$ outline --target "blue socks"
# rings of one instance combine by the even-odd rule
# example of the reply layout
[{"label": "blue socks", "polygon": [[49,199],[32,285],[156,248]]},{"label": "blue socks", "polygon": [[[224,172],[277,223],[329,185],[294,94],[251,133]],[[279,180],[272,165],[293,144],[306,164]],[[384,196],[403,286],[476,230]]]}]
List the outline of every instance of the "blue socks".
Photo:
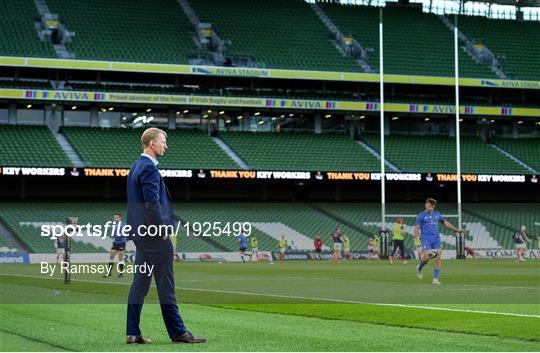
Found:
[{"label": "blue socks", "polygon": [[433,277],[434,279],[438,279],[439,277],[439,275],[440,269],[435,268],[433,272]]},{"label": "blue socks", "polygon": [[427,263],[428,262],[420,262],[420,263],[417,268],[418,268],[418,271],[421,272],[423,268]]}]

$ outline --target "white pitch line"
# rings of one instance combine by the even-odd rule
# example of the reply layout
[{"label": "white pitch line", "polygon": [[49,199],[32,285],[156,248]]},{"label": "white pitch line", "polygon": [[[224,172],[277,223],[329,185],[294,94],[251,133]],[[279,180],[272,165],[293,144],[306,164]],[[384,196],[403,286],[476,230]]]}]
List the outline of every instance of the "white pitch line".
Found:
[{"label": "white pitch line", "polygon": [[479,287],[484,288],[486,287],[504,289],[522,289],[535,290],[539,290],[540,292],[540,287],[532,287],[512,286],[506,286],[486,285],[482,285],[468,284],[464,284],[464,286],[475,287]]},{"label": "white pitch line", "polygon": [[[227,294],[233,294],[268,297],[293,299],[306,300],[323,301],[339,303],[371,305],[379,306],[396,307],[442,311],[483,314],[521,317],[540,318],[540,315],[511,313],[488,311],[479,310],[459,309],[439,307],[434,307],[422,305],[403,304],[383,303],[366,302],[360,301],[346,300],[327,298],[307,297],[286,295],[237,291],[222,290],[214,289],[195,288],[175,287],[175,289],[181,290],[209,292]],[[108,281],[90,280],[76,280],[80,282],[121,285],[132,285],[128,283],[112,283]],[[28,275],[23,275],[5,274],[11,276],[37,278],[44,279],[60,279],[40,276]],[[153,284],[152,287],[156,287]]]}]

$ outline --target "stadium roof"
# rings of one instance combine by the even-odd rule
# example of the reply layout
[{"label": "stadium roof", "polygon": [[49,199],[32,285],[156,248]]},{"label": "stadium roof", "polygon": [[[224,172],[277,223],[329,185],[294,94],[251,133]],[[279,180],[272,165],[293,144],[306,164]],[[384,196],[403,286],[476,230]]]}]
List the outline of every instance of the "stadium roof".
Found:
[{"label": "stadium roof", "polygon": [[476,0],[463,0],[464,4],[466,2],[481,2],[493,4],[512,6],[525,7],[540,7],[540,0],[482,0],[484,1]]}]

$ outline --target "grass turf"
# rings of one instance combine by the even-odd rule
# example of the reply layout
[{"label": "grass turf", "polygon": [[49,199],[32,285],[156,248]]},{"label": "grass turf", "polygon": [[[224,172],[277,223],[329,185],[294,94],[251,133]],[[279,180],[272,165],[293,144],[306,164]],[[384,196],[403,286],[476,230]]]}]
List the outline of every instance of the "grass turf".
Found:
[{"label": "grass turf", "polygon": [[0,331],[0,345],[1,351],[10,351],[33,352],[38,352],[65,351],[65,349],[60,348],[47,343],[40,342],[36,340],[34,340],[18,335]]},{"label": "grass turf", "polygon": [[[155,342],[150,346],[129,347],[129,350],[176,351],[180,350],[225,351],[354,351],[375,350],[379,351],[396,350],[439,350],[466,351],[471,350],[494,351],[531,351],[538,349],[538,342],[529,342],[513,338],[494,337],[398,327],[334,320],[216,308],[189,304],[181,308],[192,331],[210,339],[210,344],[191,346],[171,344],[163,327],[158,305],[150,304],[145,307],[142,322],[142,331]],[[30,339],[48,343],[67,350],[112,351],[122,351],[128,348],[123,341],[125,306],[116,304],[98,305],[94,304],[74,305],[38,305],[18,306],[9,304],[3,306],[3,316],[11,322],[3,321],[1,330],[16,333]]]},{"label": "grass turf", "polygon": [[[360,262],[333,264],[326,262],[289,262],[272,265],[268,263],[249,264],[181,263],[176,265],[177,296],[182,304],[181,309],[189,327],[196,333],[210,338],[211,343],[200,346],[177,346],[169,343],[157,305],[155,289],[151,290],[143,314],[142,331],[155,341],[151,346],[130,347],[129,350],[169,351],[173,350],[234,351],[322,351],[395,350],[536,351],[540,344],[540,294],[538,262],[519,264],[508,261],[485,260],[445,262],[445,284],[440,289],[418,281],[414,275],[414,264],[392,266],[382,262]],[[102,278],[96,275],[75,275],[72,285],[65,286],[58,275],[50,278],[39,274],[36,266],[9,265],[1,267],[2,293],[1,350],[13,350],[19,340],[42,343],[67,350],[127,350],[124,340],[125,304],[130,278]],[[325,299],[354,300],[358,291],[355,286],[365,288],[373,286],[369,293],[375,296],[369,302],[379,303],[398,294],[405,296],[411,292],[429,290],[429,296],[439,296],[438,303],[410,302],[407,307],[385,306],[369,304],[337,303]],[[487,303],[456,302],[453,296],[477,298],[484,291]],[[525,317],[462,311],[465,310],[524,314],[532,316]],[[515,294],[530,293],[526,300],[512,300],[506,292]],[[410,307],[421,304],[433,308],[445,308],[459,311],[444,311]],[[392,291],[401,286],[403,291],[384,297],[385,288]],[[469,284],[460,278],[460,273],[470,278]],[[6,335],[6,331],[19,336]]]}]

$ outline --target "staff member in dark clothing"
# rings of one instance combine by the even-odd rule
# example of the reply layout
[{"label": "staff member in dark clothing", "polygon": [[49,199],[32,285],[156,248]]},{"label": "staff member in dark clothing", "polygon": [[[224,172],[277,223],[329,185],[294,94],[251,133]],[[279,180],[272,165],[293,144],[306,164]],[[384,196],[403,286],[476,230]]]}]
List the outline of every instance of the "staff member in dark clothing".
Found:
[{"label": "staff member in dark clothing", "polygon": [[[144,131],[141,138],[143,152],[130,170],[127,181],[128,208],[127,221],[136,249],[135,265],[139,267],[154,266],[154,276],[158,293],[163,319],[169,335],[173,343],[197,343],[208,342],[203,338],[195,338],[186,328],[179,312],[176,300],[173,267],[173,246],[167,234],[160,236],[151,236],[150,228],[163,229],[167,226],[174,225],[176,220],[172,208],[170,196],[159,171],[157,158],[163,156],[167,148],[166,140],[167,134],[162,130],[155,128],[149,128]],[[152,276],[145,273],[137,272],[134,277],[129,294],[127,312],[127,326],[126,331],[128,344],[143,344],[152,343],[149,339],[143,337],[140,330],[140,317],[143,305],[144,299],[150,288]]]}]

